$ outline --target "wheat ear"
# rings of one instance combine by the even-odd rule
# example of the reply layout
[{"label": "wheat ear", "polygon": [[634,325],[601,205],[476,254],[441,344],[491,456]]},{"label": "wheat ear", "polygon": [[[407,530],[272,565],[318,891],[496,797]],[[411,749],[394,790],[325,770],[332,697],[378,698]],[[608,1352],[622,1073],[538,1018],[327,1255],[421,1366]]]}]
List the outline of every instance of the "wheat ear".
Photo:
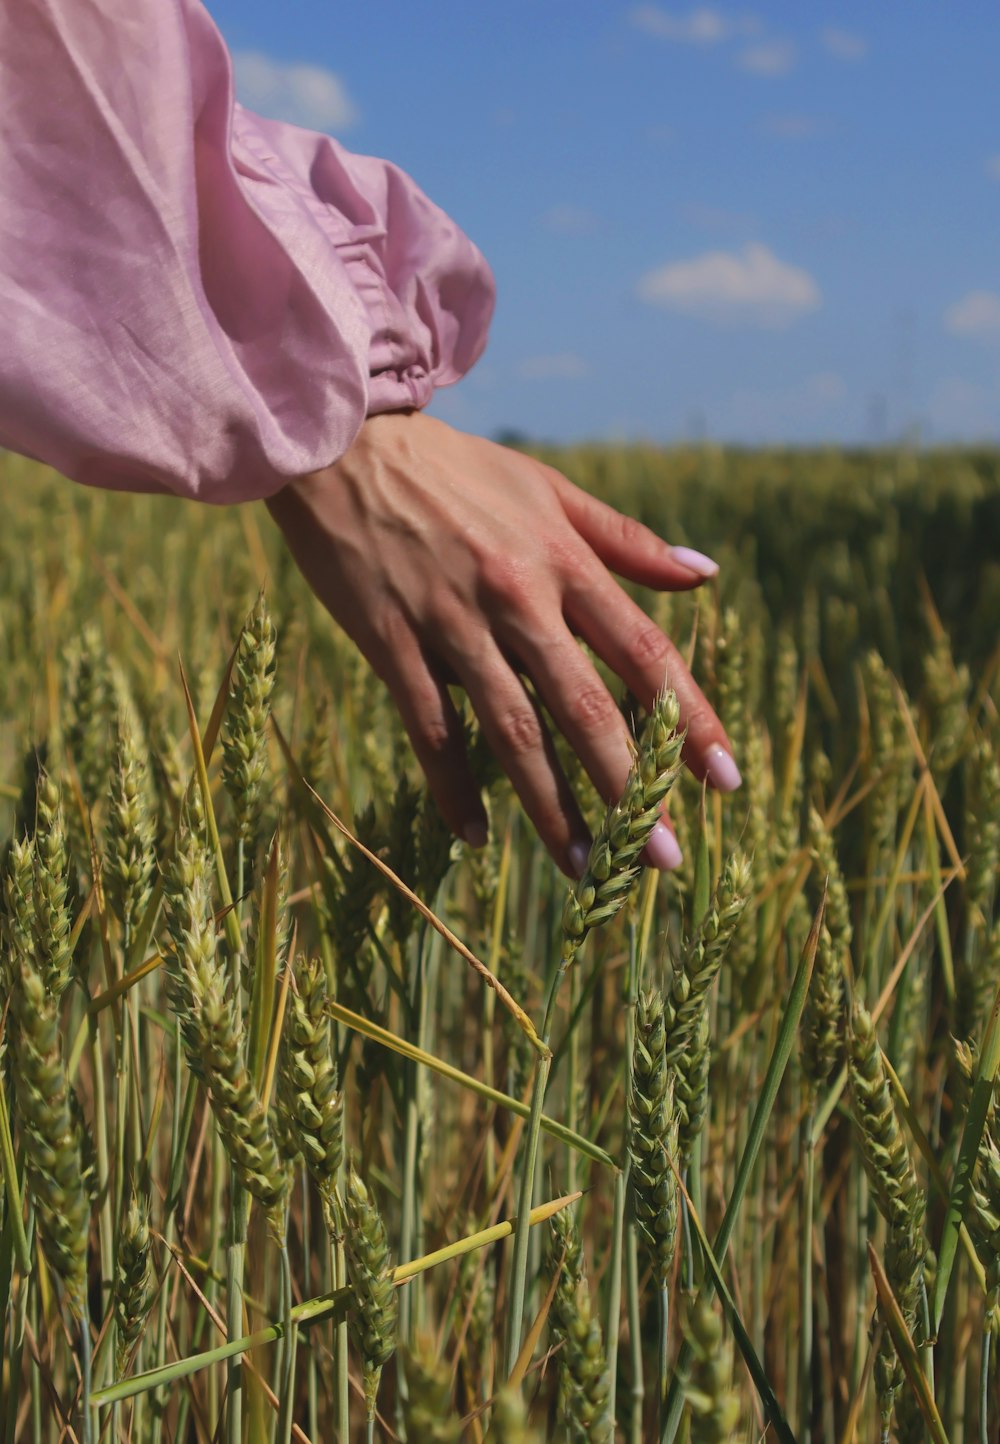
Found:
[{"label": "wheat ear", "polygon": [[422,1335],[406,1356],[406,1373],[407,1395],[403,1408],[407,1439],[427,1444],[456,1444],[462,1434],[462,1421],[456,1413],[452,1399],[451,1372],[446,1362],[436,1358],[432,1339]]},{"label": "wheat ear", "polygon": [[74,1100],[63,1060],[58,1001],[47,989],[30,956],[23,956],[15,968],[11,998],[15,1093],[30,1194],[35,1207],[43,1252],[52,1270],[62,1281],[73,1316],[82,1318],[85,1310],[90,1203],[83,1154],[79,1107]]},{"label": "wheat ear", "polygon": [[355,1299],[348,1322],[361,1358],[367,1415],[372,1420],[382,1370],[396,1348],[397,1336],[398,1300],[392,1277],[392,1268],[384,1224],[367,1188],[352,1164],[348,1175],[345,1204],[346,1230],[345,1243],[348,1274]]},{"label": "wheat ear", "polygon": [[155,1282],[152,1264],[148,1203],[133,1188],[120,1228],[115,1266],[114,1307],[118,1327],[117,1374],[123,1374],[129,1357],[141,1336],[153,1299]]},{"label": "wheat ear", "polygon": [[690,1422],[689,1444],[727,1444],[737,1438],[740,1419],[739,1397],[731,1386],[732,1364],[731,1349],[725,1346],[722,1321],[705,1297],[700,1296],[691,1310],[685,1330],[694,1360],[690,1375],[684,1387]]},{"label": "wheat ear", "polygon": [[266,731],[275,679],[276,636],[265,598],[261,592],[240,633],[233,670],[226,720],[222,735],[223,777],[235,808],[237,839],[243,843],[253,843],[260,818],[262,785],[266,770]]},{"label": "wheat ear", "polygon": [[190,1068],[206,1085],[220,1135],[240,1182],[268,1211],[274,1233],[280,1240],[284,1231],[284,1206],[289,1180],[272,1135],[265,1110],[246,1065],[242,1023],[230,993],[229,979],[217,955],[216,935],[211,896],[212,863],[205,846],[194,827],[186,824],[181,828],[165,887],[168,900],[168,924],[175,949],[167,968],[168,991],[178,1020]]},{"label": "wheat ear", "polygon": [[656,698],[621,799],[607,810],[590,851],[584,875],[567,896],[562,921],[564,960],[574,957],[589,931],[613,918],[624,905],[640,870],[639,856],[658,820],[660,805],[677,778],[684,735],[678,732],[679,707],[675,693],[668,689]]},{"label": "wheat ear", "polygon": [[322,960],[299,958],[295,976],[296,988],[289,996],[279,1058],[279,1112],[318,1187],[330,1221],[336,1177],[343,1158],[343,1110],[333,1046],[332,1025],[326,1010],[327,980]]},{"label": "wheat ear", "polygon": [[[854,1115],[861,1143],[863,1159],[877,1205],[887,1225],[885,1271],[910,1332],[918,1346],[924,1342],[924,1333],[919,1315],[926,1253],[923,1229],[925,1202],[895,1110],[873,1020],[863,1005],[855,1004],[851,1017],[849,1063]],[[902,1369],[890,1342],[876,1356],[875,1381],[883,1422],[883,1432],[887,1432],[895,1398],[902,1381]]]},{"label": "wheat ear", "polygon": [[678,1125],[673,1096],[673,1080],[666,1056],[666,1038],[663,998],[658,992],[642,993],[636,1003],[632,1082],[628,1103],[628,1147],[631,1164],[629,1178],[636,1224],[648,1255],[657,1289],[667,1285],[676,1247],[678,1212],[677,1185],[671,1162],[677,1158]]},{"label": "wheat ear", "polygon": [[569,1438],[599,1444],[611,1444],[613,1433],[609,1412],[609,1383],[601,1326],[595,1314],[583,1265],[582,1249],[576,1226],[567,1210],[551,1218],[547,1272],[558,1279],[550,1311],[549,1321],[554,1340],[561,1345],[559,1356],[559,1386],[560,1406]]}]

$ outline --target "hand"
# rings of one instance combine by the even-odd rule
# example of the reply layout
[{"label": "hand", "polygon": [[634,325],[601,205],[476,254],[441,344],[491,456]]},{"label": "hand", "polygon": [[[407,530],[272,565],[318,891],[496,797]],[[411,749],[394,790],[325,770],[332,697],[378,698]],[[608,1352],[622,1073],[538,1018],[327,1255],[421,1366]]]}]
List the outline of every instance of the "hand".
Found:
[{"label": "hand", "polygon": [[[464,749],[461,724],[447,689],[450,681],[464,686],[492,751],[512,781],[543,842],[566,873],[579,876],[589,845],[588,833],[540,715],[520,675],[527,676],[606,802],[621,795],[632,759],[627,728],[609,691],[576,639],[581,637],[646,706],[667,680],[677,693],[686,732],[685,761],[697,777],[729,791],[741,781],[723,728],[670,640],[615,582],[610,571],[656,589],[689,590],[713,573],[714,563],[684,548],[673,549],[650,531],[580,490],[555,470],[517,452],[461,432],[418,412],[380,414],[367,420],[351,450],[334,465],[288,484],[267,503],[303,573],[326,608],[353,639],[391,691],[441,813],[456,833],[475,845],[486,841],[486,818]],[[658,827],[648,851],[655,866],[680,860],[672,835]]]}]

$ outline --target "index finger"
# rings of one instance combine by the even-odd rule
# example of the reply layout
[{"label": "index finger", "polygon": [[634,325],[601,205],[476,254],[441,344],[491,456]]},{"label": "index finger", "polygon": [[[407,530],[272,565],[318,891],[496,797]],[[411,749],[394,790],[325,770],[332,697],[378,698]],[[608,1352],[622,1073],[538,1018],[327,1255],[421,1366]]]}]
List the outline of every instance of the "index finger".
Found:
[{"label": "index finger", "polygon": [[579,535],[610,570],[640,584],[662,590],[689,590],[716,576],[720,568],[713,559],[686,546],[670,545],[637,520],[582,490],[552,468],[545,469],[569,520]]},{"label": "index finger", "polygon": [[687,729],[683,758],[694,775],[724,793],[740,787],[742,779],[725,729],[672,641],[615,582],[604,568],[597,564],[587,574],[569,582],[564,598],[564,614],[569,625],[648,707],[666,683],[677,693],[682,725]]}]

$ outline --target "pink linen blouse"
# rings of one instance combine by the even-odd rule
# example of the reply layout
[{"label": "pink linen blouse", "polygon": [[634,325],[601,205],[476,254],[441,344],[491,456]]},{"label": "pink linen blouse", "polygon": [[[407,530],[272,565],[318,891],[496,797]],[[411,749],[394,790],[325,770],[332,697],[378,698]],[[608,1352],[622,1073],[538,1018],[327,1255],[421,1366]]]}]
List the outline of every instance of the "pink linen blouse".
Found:
[{"label": "pink linen blouse", "polygon": [[258,117],[234,102],[231,63],[223,39],[199,0],[0,0],[0,445],[44,461],[80,483],[133,491],[165,491],[220,504],[266,497],[292,478],[331,463],[348,449],[367,414],[428,403],[436,387],[449,384],[470,369],[484,347],[494,299],[492,275],[478,250],[402,171],[384,161],[351,154],[329,137]]}]

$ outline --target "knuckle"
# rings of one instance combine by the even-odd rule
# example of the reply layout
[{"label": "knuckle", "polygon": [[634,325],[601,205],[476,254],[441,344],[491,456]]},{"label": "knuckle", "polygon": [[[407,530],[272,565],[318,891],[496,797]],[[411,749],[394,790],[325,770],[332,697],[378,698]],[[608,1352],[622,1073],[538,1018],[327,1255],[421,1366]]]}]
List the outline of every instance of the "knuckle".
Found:
[{"label": "knuckle", "polygon": [[567,479],[563,473],[556,468],[545,462],[537,461],[536,464],[537,469],[541,476],[555,489],[567,485]]},{"label": "knuckle", "polygon": [[509,555],[487,554],[480,562],[480,583],[487,597],[511,609],[516,609],[528,605],[529,586],[524,567],[520,560]]},{"label": "knuckle", "polygon": [[439,696],[431,686],[411,681],[404,692],[398,696],[398,702],[407,730],[416,749],[427,759],[437,760],[445,756],[452,748],[453,736]]},{"label": "knuckle", "polygon": [[649,535],[647,529],[632,516],[619,513],[616,520],[618,531],[618,538],[624,549],[628,551],[633,551],[644,549],[648,546]]},{"label": "knuckle", "polygon": [[436,759],[442,758],[450,751],[452,742],[450,731],[444,718],[439,714],[423,715],[416,725],[414,740],[426,756]]},{"label": "knuckle", "polygon": [[718,728],[718,720],[708,701],[699,695],[688,700],[683,710],[682,721],[690,737],[702,736]]},{"label": "knuckle", "polygon": [[544,544],[546,557],[554,571],[561,576],[573,576],[579,571],[583,560],[579,539],[573,532],[558,530],[546,538]]},{"label": "knuckle", "polygon": [[605,730],[612,726],[618,726],[620,721],[618,711],[610,694],[603,685],[596,683],[591,685],[584,685],[574,694],[572,710],[574,718],[587,730]]},{"label": "knuckle", "polygon": [[501,742],[508,752],[515,756],[523,756],[539,749],[542,744],[542,734],[540,722],[535,712],[529,705],[511,707],[500,719],[498,725],[498,732]]},{"label": "knuckle", "polygon": [[644,669],[650,667],[665,668],[672,656],[672,646],[665,634],[651,621],[638,626],[630,639],[628,646],[629,655],[637,666]]}]

